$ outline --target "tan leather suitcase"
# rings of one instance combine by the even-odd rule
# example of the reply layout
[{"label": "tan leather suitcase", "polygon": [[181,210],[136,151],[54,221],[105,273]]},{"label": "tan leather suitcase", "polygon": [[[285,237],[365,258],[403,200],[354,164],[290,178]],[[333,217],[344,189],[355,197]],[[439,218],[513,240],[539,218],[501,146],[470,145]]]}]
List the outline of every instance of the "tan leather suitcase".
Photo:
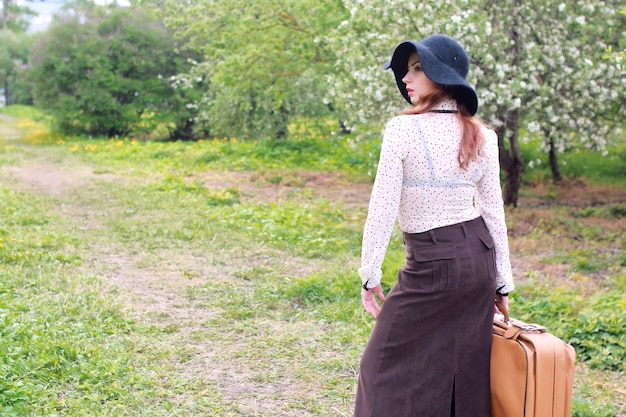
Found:
[{"label": "tan leather suitcase", "polygon": [[513,319],[509,319],[508,314],[502,305],[497,306],[503,313],[503,317],[496,316],[493,323],[491,361],[491,417],[570,417],[575,357],[574,348],[548,332],[545,327],[535,324],[529,324]]}]

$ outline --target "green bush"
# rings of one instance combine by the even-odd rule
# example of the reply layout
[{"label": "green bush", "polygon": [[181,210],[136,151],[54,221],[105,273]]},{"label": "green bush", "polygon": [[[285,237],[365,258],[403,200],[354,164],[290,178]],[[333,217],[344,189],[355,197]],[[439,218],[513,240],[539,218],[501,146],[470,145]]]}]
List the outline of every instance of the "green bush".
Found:
[{"label": "green bush", "polygon": [[623,359],[626,355],[626,310],[623,306],[623,294],[618,289],[599,293],[591,297],[583,297],[573,290],[561,287],[553,288],[533,282],[522,286],[513,295],[515,301],[512,308],[515,317],[523,321],[538,323],[547,327],[551,333],[574,346],[577,353],[577,360],[587,362],[592,368],[617,371],[626,371],[626,364]]},{"label": "green bush", "polygon": [[197,100],[201,93],[192,88],[185,91],[171,87],[171,77],[189,69],[190,65],[187,60],[191,55],[187,52],[179,52],[173,36],[146,12],[140,9],[129,10],[111,9],[105,12],[96,10],[78,15],[65,14],[63,19],[55,20],[47,31],[37,38],[31,52],[29,72],[36,102],[54,116],[55,125],[62,133],[112,137],[122,137],[131,133],[144,136],[156,130],[159,125],[166,125],[172,138],[189,139],[193,129],[192,119],[197,114],[186,105],[189,93]]},{"label": "green bush", "polygon": [[572,410],[571,417],[615,417],[615,409],[609,404],[597,402],[592,398],[590,399],[574,397],[572,400]]},{"label": "green bush", "polygon": [[572,320],[565,324],[564,329],[567,335],[567,341],[575,347],[579,360],[586,362],[594,368],[618,371],[626,371],[626,329],[626,310],[620,307],[621,293],[614,291],[591,297],[580,312]]}]

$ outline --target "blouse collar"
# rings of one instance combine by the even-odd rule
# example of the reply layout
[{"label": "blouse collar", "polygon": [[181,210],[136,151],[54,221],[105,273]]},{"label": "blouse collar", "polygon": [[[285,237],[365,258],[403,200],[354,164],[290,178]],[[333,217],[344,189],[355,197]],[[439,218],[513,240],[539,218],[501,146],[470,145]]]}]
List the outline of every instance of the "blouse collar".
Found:
[{"label": "blouse collar", "polygon": [[457,104],[455,100],[451,99],[447,99],[443,100],[435,106],[432,110],[458,110]]}]

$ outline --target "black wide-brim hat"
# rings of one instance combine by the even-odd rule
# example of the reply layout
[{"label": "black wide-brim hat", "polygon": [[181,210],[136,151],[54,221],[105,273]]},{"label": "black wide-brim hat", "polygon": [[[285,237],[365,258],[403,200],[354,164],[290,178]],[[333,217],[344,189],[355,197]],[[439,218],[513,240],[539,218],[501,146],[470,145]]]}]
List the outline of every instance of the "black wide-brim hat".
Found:
[{"label": "black wide-brim hat", "polygon": [[433,35],[419,42],[407,41],[401,43],[395,48],[391,60],[384,65],[384,70],[391,69],[394,73],[397,85],[404,98],[411,104],[406,85],[401,79],[407,74],[409,57],[414,51],[418,54],[422,69],[427,77],[435,83],[451,91],[455,99],[463,104],[471,115],[476,114],[478,107],[478,98],[475,90],[466,80],[469,69],[469,56],[458,42],[451,38],[444,35]]}]

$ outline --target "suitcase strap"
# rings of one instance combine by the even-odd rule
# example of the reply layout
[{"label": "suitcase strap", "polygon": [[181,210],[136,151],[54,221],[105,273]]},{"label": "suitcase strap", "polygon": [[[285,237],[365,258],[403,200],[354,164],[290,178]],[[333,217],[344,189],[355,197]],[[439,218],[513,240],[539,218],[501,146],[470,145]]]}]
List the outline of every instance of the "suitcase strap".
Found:
[{"label": "suitcase strap", "polygon": [[555,344],[553,339],[545,338],[538,336],[528,335],[528,339],[532,341],[535,349],[535,385],[537,393],[543,393],[543,395],[537,397],[535,405],[535,416],[553,416],[556,410],[563,409],[564,405],[565,396],[560,394],[565,392],[563,386],[564,382],[561,378],[557,378],[558,368],[564,367],[564,358],[561,352],[562,350],[560,345]]}]

